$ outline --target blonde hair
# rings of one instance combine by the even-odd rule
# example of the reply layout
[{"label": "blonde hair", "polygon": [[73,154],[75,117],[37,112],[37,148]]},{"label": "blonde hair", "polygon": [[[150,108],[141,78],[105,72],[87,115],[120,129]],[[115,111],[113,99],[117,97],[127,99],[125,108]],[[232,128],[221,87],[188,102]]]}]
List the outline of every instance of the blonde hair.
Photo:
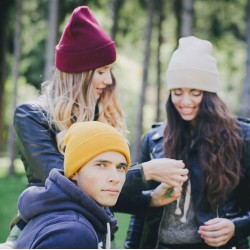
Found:
[{"label": "blonde hair", "polygon": [[[46,98],[46,103],[49,115],[48,119],[51,129],[54,124],[60,132],[56,136],[58,148],[63,153],[63,142],[65,134],[71,125],[76,122],[93,121],[95,118],[95,112],[96,102],[94,95],[92,81],[95,70],[92,70],[80,73],[68,73],[62,72],[57,69],[55,69],[54,75],[51,81],[43,84],[42,91]],[[112,80],[112,85],[106,87],[105,91],[102,94],[98,102],[99,110],[99,115],[97,119],[99,121],[110,125],[117,129],[125,137],[127,130],[126,125],[124,120],[123,113],[117,100],[116,82],[114,77],[111,72]]]}]

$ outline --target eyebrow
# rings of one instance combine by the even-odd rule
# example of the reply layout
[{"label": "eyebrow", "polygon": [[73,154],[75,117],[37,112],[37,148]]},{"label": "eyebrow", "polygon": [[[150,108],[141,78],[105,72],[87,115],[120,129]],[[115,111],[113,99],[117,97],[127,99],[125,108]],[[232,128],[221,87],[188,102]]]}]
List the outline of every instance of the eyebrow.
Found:
[{"label": "eyebrow", "polygon": [[104,66],[100,68],[108,69],[112,69],[112,66]]},{"label": "eyebrow", "polygon": [[93,162],[100,163],[113,163],[111,161],[99,159],[97,160],[96,160]]},{"label": "eyebrow", "polygon": [[[111,164],[113,163],[111,161],[99,159],[100,160],[93,161],[97,163]],[[122,162],[117,164],[118,165],[126,166],[127,168],[127,163],[125,163]]]}]

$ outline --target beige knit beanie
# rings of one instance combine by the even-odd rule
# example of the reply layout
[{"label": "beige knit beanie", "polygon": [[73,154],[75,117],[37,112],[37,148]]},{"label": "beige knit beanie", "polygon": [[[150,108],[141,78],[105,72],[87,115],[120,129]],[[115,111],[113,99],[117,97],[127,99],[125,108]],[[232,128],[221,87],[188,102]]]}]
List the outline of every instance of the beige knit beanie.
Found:
[{"label": "beige knit beanie", "polygon": [[212,45],[209,41],[200,39],[193,36],[185,37],[179,39],[179,46],[173,54],[168,66],[167,75],[167,86],[169,90],[177,88],[193,88],[215,93],[218,92],[219,86],[219,77],[216,60],[212,55]]}]

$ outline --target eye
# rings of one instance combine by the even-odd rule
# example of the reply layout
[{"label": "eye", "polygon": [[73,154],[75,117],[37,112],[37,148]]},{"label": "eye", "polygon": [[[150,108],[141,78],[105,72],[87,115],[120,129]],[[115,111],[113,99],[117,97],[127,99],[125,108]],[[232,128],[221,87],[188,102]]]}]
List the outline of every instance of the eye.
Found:
[{"label": "eye", "polygon": [[183,93],[184,92],[180,89],[176,89],[172,90],[172,93],[177,96],[181,96]]},{"label": "eye", "polygon": [[127,166],[123,164],[121,164],[117,166],[117,169],[122,172],[125,172],[126,170],[126,168]]},{"label": "eye", "polygon": [[107,167],[107,164],[103,163],[96,163],[96,167],[97,166],[101,168],[103,168]]},{"label": "eye", "polygon": [[98,71],[98,74],[101,75],[105,73],[104,71]]},{"label": "eye", "polygon": [[193,96],[199,96],[204,92],[201,90],[193,89],[195,90],[191,90],[193,91],[191,92]]}]

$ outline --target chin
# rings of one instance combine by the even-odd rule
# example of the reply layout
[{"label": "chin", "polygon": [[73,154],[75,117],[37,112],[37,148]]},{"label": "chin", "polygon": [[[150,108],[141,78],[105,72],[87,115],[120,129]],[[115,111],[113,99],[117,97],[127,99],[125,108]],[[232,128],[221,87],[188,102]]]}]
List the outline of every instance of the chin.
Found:
[{"label": "chin", "polygon": [[191,121],[195,119],[196,115],[181,115],[182,119],[186,121]]},{"label": "chin", "polygon": [[118,199],[113,199],[111,200],[105,200],[105,202],[103,202],[103,206],[114,206],[116,204],[117,200]]},{"label": "chin", "polygon": [[100,96],[95,96],[95,100],[97,103],[100,98]]}]

